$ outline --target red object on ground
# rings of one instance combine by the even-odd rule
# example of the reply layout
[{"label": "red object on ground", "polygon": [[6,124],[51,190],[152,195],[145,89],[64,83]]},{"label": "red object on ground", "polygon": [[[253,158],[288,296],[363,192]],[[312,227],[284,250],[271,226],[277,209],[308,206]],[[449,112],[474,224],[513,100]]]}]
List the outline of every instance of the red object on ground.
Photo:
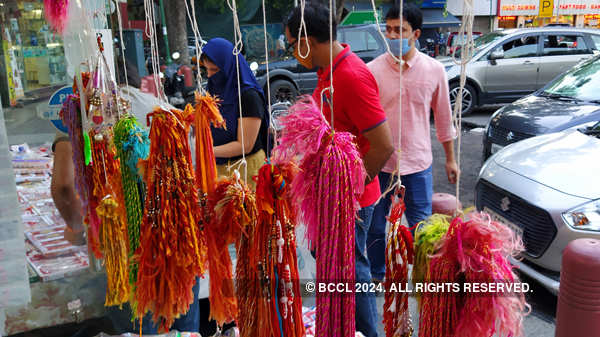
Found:
[{"label": "red object on ground", "polygon": [[178,72],[179,74],[184,76],[184,83],[185,87],[190,87],[194,85],[194,77],[193,73],[192,68],[186,65],[182,65],[179,69]]},{"label": "red object on ground", "polygon": [[[443,214],[453,216],[457,208],[457,201],[456,197],[450,194],[446,193],[434,193],[432,197],[432,214]],[[462,204],[459,203],[459,208],[463,209],[462,208]]]},{"label": "red object on ground", "polygon": [[577,337],[600,336],[600,241],[592,239],[578,239],[569,243],[563,253],[556,321],[556,332],[555,337]]},{"label": "red object on ground", "polygon": [[156,83],[152,75],[148,75],[141,78],[141,82],[140,89],[143,92],[147,93],[152,94],[156,97],[158,97],[158,93],[159,91],[157,87],[156,88]]}]

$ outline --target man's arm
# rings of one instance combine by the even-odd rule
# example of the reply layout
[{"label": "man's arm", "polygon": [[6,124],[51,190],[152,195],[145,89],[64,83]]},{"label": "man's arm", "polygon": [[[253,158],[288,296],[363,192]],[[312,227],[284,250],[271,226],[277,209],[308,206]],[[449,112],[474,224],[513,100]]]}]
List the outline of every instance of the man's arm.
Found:
[{"label": "man's arm", "polygon": [[76,194],[74,180],[74,166],[72,160],[72,147],[70,142],[66,141],[59,141],[55,146],[53,171],[51,185],[51,194],[56,206],[68,227],[65,231],[65,239],[76,245],[86,244],[83,236],[84,230],[82,223],[82,206],[80,201]]},{"label": "man's arm", "polygon": [[370,183],[379,173],[394,151],[391,132],[388,124],[384,120],[384,122],[363,134],[369,142],[370,146],[368,151],[365,155],[363,159],[367,174],[366,184]]},{"label": "man's arm", "polygon": [[452,113],[449,96],[449,91],[447,78],[443,67],[439,67],[439,84],[436,91],[434,93],[431,106],[434,113],[434,121],[436,128],[437,137],[444,148],[446,156],[446,160],[445,167],[448,179],[451,184],[455,184],[457,181],[459,173],[460,174],[454,153],[454,144],[453,140],[456,136],[456,131],[452,122]]},{"label": "man's arm", "polygon": [[448,181],[452,184],[456,184],[458,177],[460,173],[454,154],[454,144],[453,140],[442,143],[446,155],[446,159],[445,168],[447,173]]}]

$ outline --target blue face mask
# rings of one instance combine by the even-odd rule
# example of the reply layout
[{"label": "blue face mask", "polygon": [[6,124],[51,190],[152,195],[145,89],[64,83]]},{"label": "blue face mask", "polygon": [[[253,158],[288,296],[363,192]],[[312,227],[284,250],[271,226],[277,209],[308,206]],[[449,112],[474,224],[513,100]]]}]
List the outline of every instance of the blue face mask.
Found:
[{"label": "blue face mask", "polygon": [[409,39],[386,39],[389,45],[391,53],[395,56],[400,56],[400,45],[402,42],[402,56],[404,56],[410,51],[411,47],[409,43]]},{"label": "blue face mask", "polygon": [[227,81],[227,77],[225,75],[223,71],[218,71],[209,78],[208,77],[207,88],[210,93],[214,95],[216,94],[220,95],[224,92]]}]

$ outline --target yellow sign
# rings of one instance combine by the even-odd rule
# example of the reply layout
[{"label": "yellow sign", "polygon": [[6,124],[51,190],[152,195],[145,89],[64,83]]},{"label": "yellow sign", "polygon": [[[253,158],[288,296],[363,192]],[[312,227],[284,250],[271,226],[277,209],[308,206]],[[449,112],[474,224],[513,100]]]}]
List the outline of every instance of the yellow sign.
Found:
[{"label": "yellow sign", "polygon": [[540,8],[539,17],[551,17],[553,16],[554,8],[554,0],[540,0]]}]

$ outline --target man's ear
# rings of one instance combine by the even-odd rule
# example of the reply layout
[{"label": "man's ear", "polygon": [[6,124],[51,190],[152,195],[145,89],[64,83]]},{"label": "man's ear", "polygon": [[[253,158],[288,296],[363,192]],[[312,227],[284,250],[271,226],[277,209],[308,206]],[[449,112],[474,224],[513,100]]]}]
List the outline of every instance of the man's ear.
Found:
[{"label": "man's ear", "polygon": [[414,31],[414,34],[417,41],[420,37],[422,32],[421,29],[418,29]]}]

